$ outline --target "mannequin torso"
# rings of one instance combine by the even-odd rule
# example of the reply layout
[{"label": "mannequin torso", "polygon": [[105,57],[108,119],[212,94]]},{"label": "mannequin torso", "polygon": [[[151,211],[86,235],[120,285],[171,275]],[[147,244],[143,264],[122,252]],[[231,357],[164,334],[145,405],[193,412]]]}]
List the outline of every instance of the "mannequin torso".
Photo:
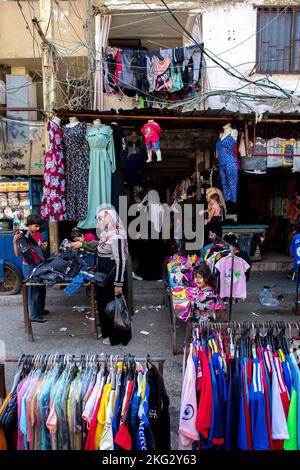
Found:
[{"label": "mannequin torso", "polygon": [[56,125],[60,127],[61,121],[62,120],[58,117],[56,116],[52,118],[52,120]]},{"label": "mannequin torso", "polygon": [[70,122],[65,126],[69,128],[70,128],[74,127],[79,124],[79,119],[78,121],[77,117],[70,117],[69,120]]},{"label": "mannequin torso", "polygon": [[236,140],[237,140],[238,135],[238,131],[237,130],[232,128],[230,124],[226,124],[228,125],[223,126],[223,131],[220,135],[220,139],[223,140],[229,135],[231,135],[235,141]]}]

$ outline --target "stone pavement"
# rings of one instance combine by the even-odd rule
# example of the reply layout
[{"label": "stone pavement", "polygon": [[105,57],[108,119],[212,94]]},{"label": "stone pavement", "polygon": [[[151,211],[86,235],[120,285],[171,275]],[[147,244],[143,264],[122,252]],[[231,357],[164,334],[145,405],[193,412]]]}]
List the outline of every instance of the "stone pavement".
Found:
[{"label": "stone pavement", "polygon": [[[91,326],[88,318],[89,306],[89,301],[84,291],[78,295],[69,298],[63,292],[48,288],[47,307],[50,311],[47,324],[33,324],[35,339],[33,343],[28,342],[27,337],[24,332],[21,296],[0,297],[0,341],[4,342],[7,355],[19,356],[23,353],[71,353],[78,356],[82,354],[124,354],[129,353],[145,357],[148,353],[153,356],[161,356],[166,358],[164,377],[166,385],[170,398],[170,410],[172,429],[172,446],[175,450],[177,443],[177,435],[181,388],[182,365],[183,355],[173,356],[172,352],[169,311],[164,304],[164,293],[163,284],[158,282],[134,281],[134,309],[135,313],[132,324],[133,338],[128,347],[118,346],[114,347],[103,345],[101,340],[95,340],[90,334]],[[294,315],[292,310],[295,298],[295,283],[287,278],[286,273],[265,273],[252,273],[248,286],[248,297],[246,302],[233,303],[232,320],[257,322],[282,320],[289,321],[300,321],[300,317]],[[258,302],[259,293],[264,285],[270,286],[274,296],[283,296],[277,309],[262,307]],[[15,368],[9,364],[6,369],[7,386],[11,385]],[[185,329],[183,324],[178,327],[178,345],[183,344]],[[73,310],[74,305],[83,309]]]}]

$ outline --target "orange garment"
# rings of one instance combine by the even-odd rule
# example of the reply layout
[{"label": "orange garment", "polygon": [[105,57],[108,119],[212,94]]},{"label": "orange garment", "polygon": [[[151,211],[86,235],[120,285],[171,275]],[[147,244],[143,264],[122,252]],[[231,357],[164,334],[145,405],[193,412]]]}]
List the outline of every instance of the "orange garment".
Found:
[{"label": "orange garment", "polygon": [[[3,430],[1,428],[0,431],[0,451],[7,450],[7,445],[5,435]],[[0,409],[0,416],[3,411],[7,403],[11,397],[11,396],[10,392],[5,399]]]}]

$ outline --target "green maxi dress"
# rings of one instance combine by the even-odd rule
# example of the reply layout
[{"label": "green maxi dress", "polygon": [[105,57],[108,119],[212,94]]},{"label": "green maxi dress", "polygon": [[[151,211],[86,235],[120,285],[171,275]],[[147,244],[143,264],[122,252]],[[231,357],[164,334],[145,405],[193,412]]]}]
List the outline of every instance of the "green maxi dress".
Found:
[{"label": "green maxi dress", "polygon": [[97,224],[96,215],[101,204],[111,204],[111,187],[112,173],[116,170],[114,145],[113,138],[113,131],[110,126],[102,125],[88,128],[86,138],[89,144],[90,152],[89,184],[88,189],[88,213],[86,219],[82,221],[78,224],[78,227],[86,229],[96,228]]}]

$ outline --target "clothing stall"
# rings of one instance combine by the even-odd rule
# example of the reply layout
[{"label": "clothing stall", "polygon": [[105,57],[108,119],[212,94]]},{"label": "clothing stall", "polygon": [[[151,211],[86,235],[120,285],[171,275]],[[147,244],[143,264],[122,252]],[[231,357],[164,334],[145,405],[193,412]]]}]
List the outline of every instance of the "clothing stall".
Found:
[{"label": "clothing stall", "polygon": [[[164,358],[154,357],[136,357],[129,354],[122,356],[83,355],[76,357],[70,354],[64,355],[55,354],[27,355],[23,354],[20,358],[8,358],[1,362],[2,391],[4,400],[0,409],[0,450],[117,450],[122,451],[138,450],[163,452],[170,450],[170,432],[169,399],[164,383],[163,374]],[[15,375],[10,391],[6,393],[3,386],[3,366],[14,367]]]},{"label": "clothing stall", "polygon": [[295,411],[299,405],[300,378],[299,359],[299,323],[272,322],[253,324],[249,322],[241,323],[217,323],[213,325],[201,324],[190,326],[186,339],[179,428],[179,449],[184,450],[210,450],[214,449],[235,450],[296,450],[300,449],[299,432],[299,417]]}]

